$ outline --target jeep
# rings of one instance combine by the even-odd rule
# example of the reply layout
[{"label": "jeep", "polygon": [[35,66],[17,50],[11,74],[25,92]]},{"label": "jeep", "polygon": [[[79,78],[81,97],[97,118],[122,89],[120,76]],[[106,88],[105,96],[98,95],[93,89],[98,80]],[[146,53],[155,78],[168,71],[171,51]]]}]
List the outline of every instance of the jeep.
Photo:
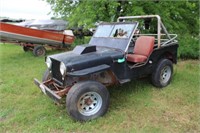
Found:
[{"label": "jeep", "polygon": [[108,23],[102,22],[97,28],[94,34],[88,44],[81,45],[77,46],[71,51],[53,55],[47,56],[45,60],[47,65],[47,69],[43,76],[42,82],[36,79],[34,79],[35,84],[39,87],[41,91],[52,99],[57,103],[65,103],[69,115],[74,119],[80,121],[84,121],[91,120],[104,115],[107,111],[109,106],[109,93],[106,87],[118,84],[121,85],[135,79],[138,79],[145,76],[150,76],[153,85],[159,88],[163,88],[170,84],[173,73],[173,64],[177,64],[177,57],[178,43],[176,34],[169,34],[161,20],[160,16],[156,15],[147,15],[145,16],[131,16],[119,17],[117,22]]}]

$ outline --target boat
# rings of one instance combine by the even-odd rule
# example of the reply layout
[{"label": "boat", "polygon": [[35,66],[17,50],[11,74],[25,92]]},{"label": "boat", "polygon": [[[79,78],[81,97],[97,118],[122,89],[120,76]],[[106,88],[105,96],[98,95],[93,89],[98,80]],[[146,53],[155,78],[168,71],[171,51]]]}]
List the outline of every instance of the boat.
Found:
[{"label": "boat", "polygon": [[[44,30],[37,29],[20,26],[17,25],[0,22],[0,41],[3,42],[13,42],[19,44],[23,46],[25,51],[28,49],[33,50],[36,46],[40,45],[44,46],[45,45],[55,48],[59,48],[58,49],[66,47],[72,44],[73,43],[75,38],[72,31],[70,30],[65,30],[62,32],[56,32]],[[42,48],[45,50],[42,46],[41,48]],[[41,55],[37,55],[35,56],[39,56]],[[43,55],[45,54],[43,53],[42,53]]]},{"label": "boat", "polygon": [[0,32],[1,40],[7,41],[5,40],[20,42],[38,44],[42,44],[55,45],[59,45],[68,44],[68,45],[72,44],[74,40],[74,36],[72,32],[70,30],[66,30],[62,33],[49,31],[37,29],[29,28],[15,25],[11,24],[4,23],[0,22]]}]

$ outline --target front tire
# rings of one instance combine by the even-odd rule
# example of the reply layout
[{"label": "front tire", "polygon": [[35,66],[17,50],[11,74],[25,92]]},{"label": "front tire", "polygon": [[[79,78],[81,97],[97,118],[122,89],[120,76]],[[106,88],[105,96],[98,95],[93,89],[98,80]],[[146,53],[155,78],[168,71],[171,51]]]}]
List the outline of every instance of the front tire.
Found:
[{"label": "front tire", "polygon": [[173,66],[172,61],[171,61],[168,59],[161,59],[158,63],[155,70],[154,71],[151,78],[152,82],[152,83],[154,86],[162,88],[163,87],[168,86],[166,85],[170,84],[172,78],[173,70]]},{"label": "front tire", "polygon": [[46,70],[43,75],[42,82],[46,81],[52,78],[52,74],[50,73],[49,69],[46,69]]},{"label": "front tire", "polygon": [[91,120],[104,115],[107,112],[109,104],[109,93],[105,86],[99,83],[100,82],[90,81],[84,81],[86,82],[81,82],[76,84],[73,86],[72,87],[67,95],[66,101],[67,111],[70,116],[74,119],[80,121],[84,121]]}]

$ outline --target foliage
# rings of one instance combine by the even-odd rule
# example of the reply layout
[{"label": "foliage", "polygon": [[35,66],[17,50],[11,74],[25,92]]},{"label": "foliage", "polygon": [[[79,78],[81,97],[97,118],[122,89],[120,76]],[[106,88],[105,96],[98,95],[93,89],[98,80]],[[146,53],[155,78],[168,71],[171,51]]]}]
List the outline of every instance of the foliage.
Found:
[{"label": "foliage", "polygon": [[83,38],[76,38],[73,44],[72,43],[72,48],[73,48],[78,45],[87,44],[88,44],[91,38],[92,37],[85,37]]},{"label": "foliage", "polygon": [[119,16],[128,16],[150,14],[156,14],[160,15],[164,22],[167,28],[170,32],[179,33],[187,33],[193,35],[197,35],[199,31],[198,32],[199,26],[199,18],[198,20],[199,12],[199,6],[198,1],[161,1],[157,0],[153,1],[143,0],[144,1],[128,0],[125,1],[121,0],[66,0],[45,0],[50,4],[55,15],[59,15],[69,21],[71,26],[81,26],[92,27],[97,22],[101,21],[105,21],[109,22],[112,21],[116,21]]},{"label": "foliage", "polygon": [[180,37],[179,38],[179,43],[180,45],[178,53],[179,53],[179,57],[183,59],[198,59],[199,57],[199,52],[200,54],[199,47],[199,39],[196,37],[192,37],[189,35],[184,35]]},{"label": "foliage", "polygon": [[180,57],[187,58],[198,58],[199,52],[198,33],[199,35],[199,2],[196,0],[165,1],[157,0],[152,1],[146,0],[141,1],[135,0],[93,0],[45,0],[50,4],[55,15],[60,16],[68,21],[69,21],[70,27],[82,26],[88,28],[94,27],[96,22],[105,21],[109,22],[116,21],[119,16],[132,16],[137,15],[156,14],[160,15],[169,33],[174,33],[178,34],[178,38],[180,46],[179,53]]},{"label": "foliage", "polygon": [[[65,105],[55,105],[46,95],[42,94],[36,85],[34,85],[33,80],[35,78],[41,79],[42,75],[46,68],[46,64],[44,62],[44,57],[34,57],[31,52],[23,52],[22,48],[18,46],[9,44],[0,44],[0,113],[0,133],[16,133],[20,132],[34,133],[47,132],[54,133],[75,132],[80,133],[84,132],[105,133],[142,132],[174,133],[193,132],[200,132],[199,123],[200,114],[199,101],[199,62],[191,60],[185,61],[179,61],[175,68],[172,83],[162,90],[156,88],[151,85],[148,78],[130,82],[122,86],[116,86],[109,89],[111,99],[109,110],[107,114],[101,118],[83,123],[73,121],[67,114]],[[52,54],[51,50],[46,53]]]}]

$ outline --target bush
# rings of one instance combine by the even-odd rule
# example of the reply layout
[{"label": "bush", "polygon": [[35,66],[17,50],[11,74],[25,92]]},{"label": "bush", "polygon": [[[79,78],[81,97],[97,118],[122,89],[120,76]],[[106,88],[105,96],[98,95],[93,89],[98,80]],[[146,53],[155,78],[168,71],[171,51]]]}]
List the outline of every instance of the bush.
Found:
[{"label": "bush", "polygon": [[189,35],[184,35],[180,36],[179,34],[179,45],[178,54],[179,58],[186,59],[198,59],[199,57],[199,41],[197,37],[193,37]]},{"label": "bush", "polygon": [[84,37],[82,38],[75,38],[75,40],[72,46],[75,47],[75,46],[84,44],[88,44],[91,37]]}]

